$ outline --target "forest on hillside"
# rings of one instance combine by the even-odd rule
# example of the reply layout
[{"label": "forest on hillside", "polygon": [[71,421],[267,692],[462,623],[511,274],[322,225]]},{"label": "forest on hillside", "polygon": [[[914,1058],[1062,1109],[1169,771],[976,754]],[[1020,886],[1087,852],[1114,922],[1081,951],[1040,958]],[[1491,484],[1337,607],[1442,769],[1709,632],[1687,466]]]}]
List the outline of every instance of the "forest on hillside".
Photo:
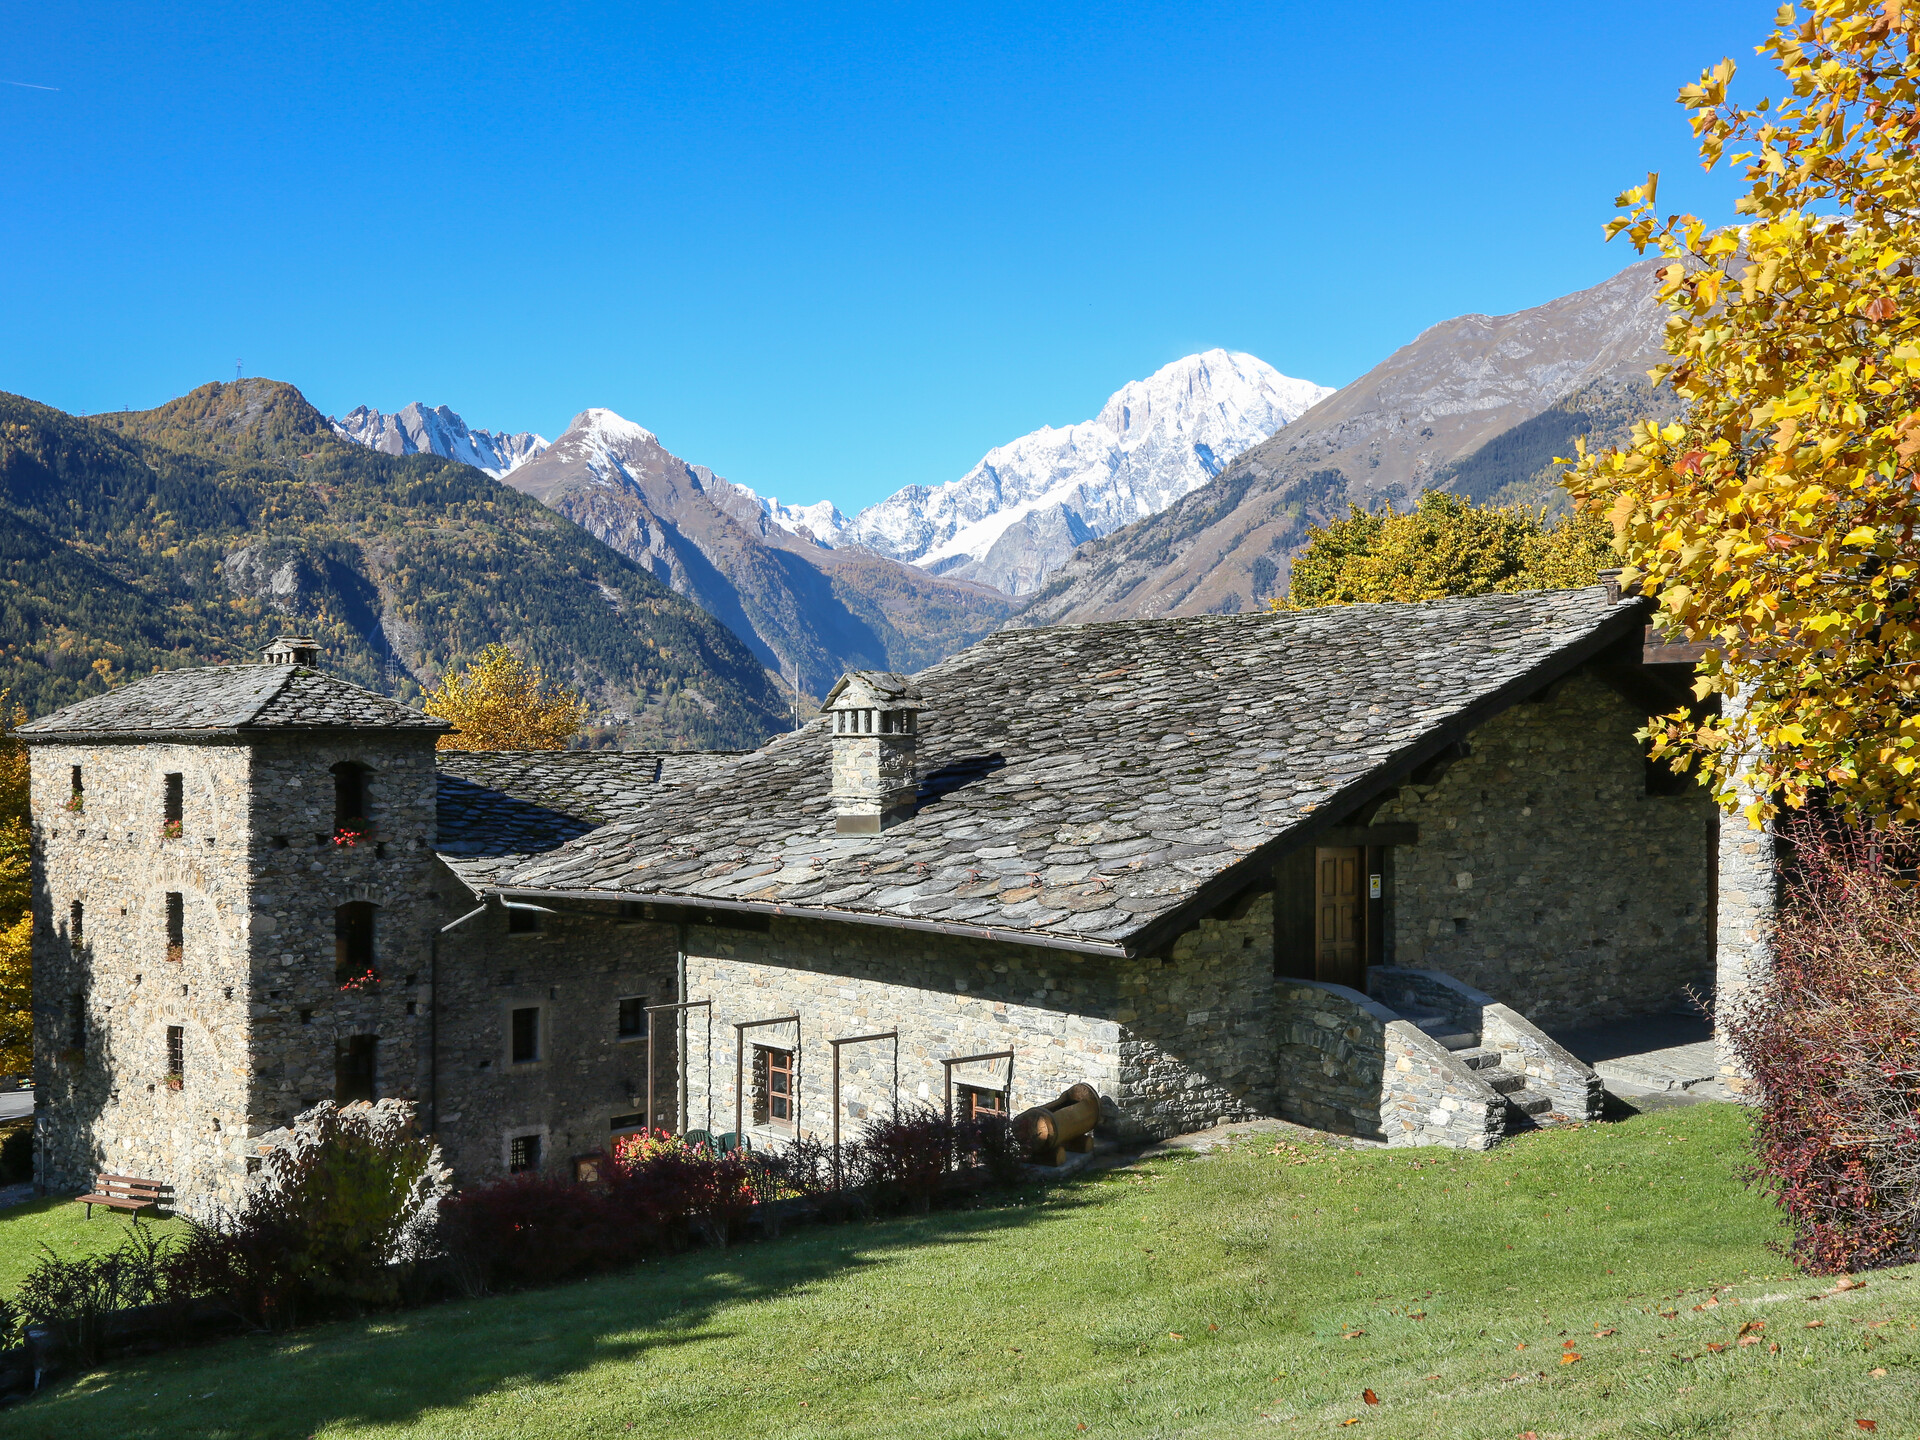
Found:
[{"label": "forest on hillside", "polygon": [[273,636],[295,627],[318,637],[336,674],[406,700],[497,640],[586,696],[599,724],[617,727],[629,744],[681,748],[752,747],[781,727],[786,705],[763,668],[728,628],[571,523],[477,470],[430,455],[391,457],[339,440],[294,388],[268,380],[209,385],[156,410],[80,419],[20,397],[0,394],[0,685],[34,716],[160,668],[251,660]]}]

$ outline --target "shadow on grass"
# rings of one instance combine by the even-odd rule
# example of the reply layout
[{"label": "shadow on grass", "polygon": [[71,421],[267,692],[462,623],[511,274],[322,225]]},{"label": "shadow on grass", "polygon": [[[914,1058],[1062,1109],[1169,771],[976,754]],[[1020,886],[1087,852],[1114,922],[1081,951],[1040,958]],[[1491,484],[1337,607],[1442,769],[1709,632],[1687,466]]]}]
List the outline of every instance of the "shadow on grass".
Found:
[{"label": "shadow on grass", "polygon": [[907,1249],[977,1246],[1094,1203],[1090,1195],[1059,1187],[1007,1193],[972,1208],[835,1225],[809,1224],[772,1240],[651,1260],[629,1269],[548,1288],[384,1314],[120,1362],[44,1394],[8,1414],[6,1431],[24,1437],[113,1432],[121,1440],[182,1436],[310,1436],[326,1427],[406,1426],[433,1410],[458,1409],[491,1394],[551,1384],[581,1371],[736,1338],[714,1320],[723,1308],[786,1298],[851,1271],[880,1267]]}]

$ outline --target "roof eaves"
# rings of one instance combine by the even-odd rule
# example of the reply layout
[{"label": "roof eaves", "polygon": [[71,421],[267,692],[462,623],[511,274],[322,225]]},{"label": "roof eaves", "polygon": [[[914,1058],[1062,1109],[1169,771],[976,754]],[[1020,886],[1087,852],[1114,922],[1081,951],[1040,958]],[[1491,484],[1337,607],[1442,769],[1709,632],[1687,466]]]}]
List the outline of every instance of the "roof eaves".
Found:
[{"label": "roof eaves", "polygon": [[1125,959],[1133,953],[1128,947],[1114,943],[1082,940],[1039,931],[1026,931],[915,919],[871,912],[761,902],[717,899],[699,895],[590,888],[549,889],[508,885],[489,887],[489,893],[527,899],[594,900],[660,904],[699,910],[723,910],[791,918],[853,923],[1069,951]]}]

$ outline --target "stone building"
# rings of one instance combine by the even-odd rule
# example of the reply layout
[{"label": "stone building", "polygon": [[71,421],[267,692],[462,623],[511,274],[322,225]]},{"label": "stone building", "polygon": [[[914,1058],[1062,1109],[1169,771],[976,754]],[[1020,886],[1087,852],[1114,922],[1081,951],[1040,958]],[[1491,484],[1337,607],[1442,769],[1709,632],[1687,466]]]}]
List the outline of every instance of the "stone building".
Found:
[{"label": "stone building", "polygon": [[764,1143],[851,1126],[914,1102],[1013,1112],[1090,1081],[1112,1136],[1158,1136],[1244,1115],[1277,1114],[1391,1143],[1490,1144],[1515,1127],[1596,1113],[1598,1081],[1538,1029],[1654,1010],[1715,973],[1717,816],[1702,792],[1650,770],[1634,730],[1685,691],[1643,648],[1646,607],[1593,590],[1003,632],[915,677],[851,674],[812,724],[746,755],[436,753],[442,723],[327,675],[310,652],[155,676],[32,723],[41,1183],[70,1190],[104,1168],[171,1181],[190,1207],[232,1200],[265,1133],[318,1099],[392,1095],[416,1100],[461,1180],[569,1165],[647,1119]]}]

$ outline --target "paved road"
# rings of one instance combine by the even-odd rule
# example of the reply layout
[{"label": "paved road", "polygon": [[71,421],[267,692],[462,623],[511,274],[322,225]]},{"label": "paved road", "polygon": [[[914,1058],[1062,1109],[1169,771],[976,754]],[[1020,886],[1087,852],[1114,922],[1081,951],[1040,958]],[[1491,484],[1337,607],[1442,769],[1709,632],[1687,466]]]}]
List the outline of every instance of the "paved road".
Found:
[{"label": "paved road", "polygon": [[34,1093],[30,1091],[18,1091],[14,1092],[0,1092],[0,1122],[31,1115],[34,1109]]}]

